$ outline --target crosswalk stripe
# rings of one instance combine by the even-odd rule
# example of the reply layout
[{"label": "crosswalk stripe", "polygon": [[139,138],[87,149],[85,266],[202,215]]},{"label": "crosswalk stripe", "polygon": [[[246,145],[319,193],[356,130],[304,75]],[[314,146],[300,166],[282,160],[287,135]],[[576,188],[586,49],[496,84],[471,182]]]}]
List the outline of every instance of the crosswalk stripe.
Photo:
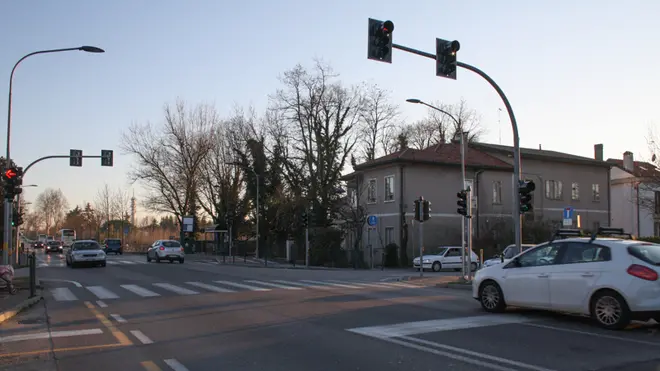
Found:
[{"label": "crosswalk stripe", "polygon": [[129,264],[129,265],[133,264],[137,264],[137,262],[128,261],[124,260],[120,260],[118,261],[124,264]]},{"label": "crosswalk stripe", "polygon": [[336,283],[319,281],[309,280],[301,280],[301,281],[319,284],[320,285],[332,286],[339,287],[356,289],[360,289],[362,287],[352,285],[340,284]]},{"label": "crosswalk stripe", "polygon": [[110,265],[117,265],[120,264],[116,261],[107,260],[106,263]]},{"label": "crosswalk stripe", "polygon": [[171,284],[165,283],[154,283],[151,285],[173,292],[182,295],[192,295],[199,294],[199,292],[188,289]]},{"label": "crosswalk stripe", "polygon": [[340,281],[332,280],[332,282],[343,283],[368,287],[383,288],[387,288],[387,286],[383,286],[382,284],[376,283],[355,282],[345,281]]},{"label": "crosswalk stripe", "polygon": [[254,280],[247,280],[246,282],[252,283],[264,286],[268,286],[273,287],[290,290],[300,290],[303,288],[297,287],[287,286],[285,285]]},{"label": "crosswalk stripe", "polygon": [[306,283],[296,282],[292,281],[280,280],[272,280],[275,282],[281,283],[286,285],[290,285],[304,287],[314,287],[314,285]]},{"label": "crosswalk stripe", "polygon": [[386,282],[385,282],[382,284],[389,286],[397,287],[410,288],[420,288],[419,286],[402,283]]},{"label": "crosswalk stripe", "polygon": [[186,282],[186,284],[204,289],[209,291],[223,293],[227,293],[236,292],[233,290],[218,287],[213,285],[206,284],[199,282]]},{"label": "crosswalk stripe", "polygon": [[56,301],[73,301],[78,300],[78,299],[69,288],[55,288],[50,290],[52,294]]},{"label": "crosswalk stripe", "polygon": [[119,296],[112,292],[101,286],[90,286],[86,287],[86,289],[93,293],[99,299],[117,299],[120,297]]},{"label": "crosswalk stripe", "polygon": [[126,284],[128,285],[120,285],[121,287],[138,295],[142,297],[153,297],[160,296],[160,294],[154,292],[136,285],[130,284]]},{"label": "crosswalk stripe", "polygon": [[213,282],[222,284],[224,285],[236,287],[246,289],[253,291],[271,291],[271,289],[266,288],[262,288],[254,286],[227,281],[213,281]]}]

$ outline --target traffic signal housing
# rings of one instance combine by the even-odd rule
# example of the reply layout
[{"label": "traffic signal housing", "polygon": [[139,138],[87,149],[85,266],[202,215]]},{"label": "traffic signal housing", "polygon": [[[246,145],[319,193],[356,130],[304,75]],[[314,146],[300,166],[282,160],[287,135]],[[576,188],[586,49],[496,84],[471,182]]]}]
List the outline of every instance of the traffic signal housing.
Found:
[{"label": "traffic signal housing", "polygon": [[18,209],[14,208],[13,213],[12,222],[12,226],[16,226],[16,227],[20,226],[24,223],[23,218],[23,210],[22,208]]},{"label": "traffic signal housing", "polygon": [[368,35],[368,59],[389,63],[392,63],[392,34],[394,27],[393,22],[389,21],[389,20],[385,22],[369,18]]},{"label": "traffic signal housing", "polygon": [[521,214],[532,211],[533,207],[533,192],[535,189],[535,183],[530,180],[520,180],[519,183],[518,192],[520,200],[520,212]]},{"label": "traffic signal housing", "polygon": [[111,150],[101,150],[101,166],[105,166],[112,167],[113,165],[113,151]]},{"label": "traffic signal housing", "polygon": [[430,218],[431,206],[431,202],[427,200],[424,200],[422,203],[422,220],[425,221],[429,220]]},{"label": "traffic signal housing", "polygon": [[304,228],[308,228],[309,224],[309,220],[307,211],[306,210],[302,212],[300,216],[301,218],[300,223],[303,227]]},{"label": "traffic signal housing", "polygon": [[83,155],[83,154],[82,150],[70,149],[70,157],[69,155],[70,161],[70,166],[75,167],[82,167]]},{"label": "traffic signal housing", "polygon": [[437,38],[436,39],[436,76],[443,77],[456,80],[457,70],[457,53],[460,48],[460,43],[457,41],[449,41]]},{"label": "traffic signal housing", "polygon": [[5,198],[10,199],[22,193],[22,185],[23,167],[11,167],[5,169],[2,175],[3,181]]},{"label": "traffic signal housing", "polygon": [[457,204],[459,207],[457,210],[457,212],[465,217],[469,217],[468,212],[468,203],[467,205],[468,200],[467,199],[468,193],[466,190],[462,190],[456,194],[458,199]]}]

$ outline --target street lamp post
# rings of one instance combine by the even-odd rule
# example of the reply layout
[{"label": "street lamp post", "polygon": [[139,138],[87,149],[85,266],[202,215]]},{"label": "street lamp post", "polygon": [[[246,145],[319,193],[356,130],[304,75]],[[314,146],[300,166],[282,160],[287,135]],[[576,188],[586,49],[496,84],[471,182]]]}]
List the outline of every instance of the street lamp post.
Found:
[{"label": "street lamp post", "polygon": [[[12,96],[13,79],[15,71],[19,64],[24,60],[33,55],[73,51],[81,51],[93,53],[104,53],[104,50],[100,48],[92,46],[80,46],[81,47],[43,50],[30,53],[24,56],[17,61],[13,67],[10,75],[8,99],[7,120],[6,156],[6,165],[7,169],[11,165],[10,148],[11,122]],[[3,258],[3,262],[7,265],[9,258],[8,249],[11,244],[11,234],[12,200],[6,197],[5,196],[4,205],[4,231]]]},{"label": "street lamp post", "polygon": [[[464,217],[462,219],[462,230],[461,234],[462,248],[462,274],[464,278],[466,275],[470,281],[471,275],[472,229],[471,220]],[[456,127],[461,130],[460,142],[461,146],[461,163],[462,189],[466,189],[466,163],[465,159],[467,155],[467,146],[466,133],[462,129],[462,124],[458,119],[448,112],[425,102],[419,99],[414,98],[410,98],[405,101],[415,104],[421,104],[440,112],[451,118],[456,123]],[[467,201],[471,204],[472,197],[472,190],[468,190],[469,197]],[[466,240],[466,222],[467,224],[467,241],[468,253],[465,252]],[[466,260],[467,262],[467,275],[466,274]]]}]

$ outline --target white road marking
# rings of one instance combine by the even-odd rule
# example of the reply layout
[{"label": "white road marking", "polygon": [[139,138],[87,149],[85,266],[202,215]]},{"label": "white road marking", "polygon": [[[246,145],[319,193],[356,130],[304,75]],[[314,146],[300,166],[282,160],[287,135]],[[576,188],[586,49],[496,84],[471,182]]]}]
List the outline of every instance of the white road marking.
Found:
[{"label": "white road marking", "polygon": [[461,317],[457,318],[423,321],[402,323],[392,325],[367,327],[348,329],[348,331],[372,337],[381,338],[389,338],[436,332],[473,328],[492,326],[507,324],[515,324],[532,321],[532,319],[521,316],[509,315],[485,315],[483,316]]},{"label": "white road marking", "polygon": [[346,288],[358,289],[362,289],[363,287],[356,286],[352,285],[343,284],[328,282],[309,280],[302,280],[300,281],[312,283],[319,285],[330,286]]},{"label": "white road marking", "polygon": [[142,297],[153,297],[160,296],[160,294],[154,292],[136,285],[128,284],[126,285],[120,285],[121,287],[138,295]]},{"label": "white road marking", "polygon": [[209,291],[221,293],[227,293],[236,292],[233,290],[227,289],[199,282],[186,282],[186,284],[204,289]]},{"label": "white road marking", "polygon": [[281,283],[286,285],[290,285],[304,287],[316,287],[316,286],[311,284],[298,282],[283,280],[272,280],[275,282]]},{"label": "white road marking", "polygon": [[31,340],[64,337],[90,335],[103,334],[102,330],[98,328],[94,329],[78,330],[65,331],[61,331],[45,332],[28,334],[14,335],[4,337],[0,337],[0,343],[4,343],[11,342]]},{"label": "white road marking", "polygon": [[127,322],[124,318],[117,314],[111,314],[109,315],[119,323],[127,323]]},{"label": "white road marking", "polygon": [[254,280],[249,280],[245,281],[247,282],[260,285],[272,287],[283,289],[292,290],[300,290],[303,288],[297,287],[287,286],[285,285]]},{"label": "white road marking", "polygon": [[67,288],[55,288],[50,290],[53,296],[56,301],[74,301],[79,299]]},{"label": "white road marking", "polygon": [[107,260],[106,263],[110,265],[118,265],[119,263],[115,261],[109,260]]},{"label": "white road marking", "polygon": [[571,333],[584,335],[598,337],[606,339],[618,340],[621,341],[639,344],[655,346],[660,346],[660,343],[651,341],[647,341],[635,339],[625,338],[622,337],[585,331],[571,329],[544,325],[533,323],[524,323],[523,325],[534,327],[566,332]]},{"label": "white road marking", "polygon": [[139,330],[132,330],[129,332],[133,335],[144,344],[151,344],[154,342]]},{"label": "white road marking", "polygon": [[118,261],[124,264],[130,264],[128,265],[134,264],[138,264],[135,262],[123,260],[120,260]]},{"label": "white road marking", "polygon": [[395,287],[410,288],[423,288],[420,286],[410,284],[402,283],[388,282],[384,282],[383,285]]},{"label": "white road marking", "polygon": [[175,371],[189,371],[186,367],[175,359],[165,359],[164,362],[165,363],[171,368]]},{"label": "white road marking", "polygon": [[106,308],[107,306],[107,304],[100,300],[96,301],[96,304],[101,308]]},{"label": "white road marking", "polygon": [[69,280],[53,279],[48,278],[46,279],[40,279],[40,281],[45,282],[52,282],[50,281],[57,282],[66,282],[74,284],[77,287],[83,288],[83,285],[76,281]]},{"label": "white road marking", "polygon": [[257,287],[238,283],[227,281],[213,281],[213,282],[222,284],[224,285],[236,287],[246,289],[253,291],[271,291],[271,289]]},{"label": "white road marking", "polygon": [[120,297],[119,296],[112,292],[101,286],[88,286],[87,289],[100,299],[117,299]]},{"label": "white road marking", "polygon": [[199,292],[188,289],[171,284],[165,283],[154,283],[151,285],[173,292],[182,295],[192,295],[199,294]]}]

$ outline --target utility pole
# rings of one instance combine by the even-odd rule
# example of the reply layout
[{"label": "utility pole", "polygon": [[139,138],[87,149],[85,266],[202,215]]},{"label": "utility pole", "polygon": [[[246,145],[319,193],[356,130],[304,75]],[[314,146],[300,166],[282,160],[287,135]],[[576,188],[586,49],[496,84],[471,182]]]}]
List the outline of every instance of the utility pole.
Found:
[{"label": "utility pole", "polygon": [[[466,223],[468,223],[467,218],[463,217],[461,223],[461,247],[462,277],[466,277],[465,267],[466,257]],[[466,148],[465,133],[461,132],[460,142],[461,160],[461,173],[462,185],[461,189],[466,190],[466,173],[465,168]],[[468,192],[467,203],[468,215],[471,215],[469,209],[471,202],[471,192]]]},{"label": "utility pole", "polygon": [[422,205],[424,201],[420,195],[418,206],[416,209],[416,218],[419,222],[419,244],[420,266],[420,277],[423,277],[424,268],[423,265],[423,243],[424,239],[423,234],[424,230],[423,229],[423,222],[422,211],[423,207]]},{"label": "utility pole", "polygon": [[471,282],[472,275],[472,271],[471,267],[472,261],[472,253],[473,249],[472,242],[472,217],[471,219],[472,213],[472,190],[468,188],[468,210],[470,217],[466,219],[467,227],[467,240],[468,252],[466,253],[467,257],[466,262],[467,260],[467,266],[466,268],[468,272],[467,276],[467,280]]}]

